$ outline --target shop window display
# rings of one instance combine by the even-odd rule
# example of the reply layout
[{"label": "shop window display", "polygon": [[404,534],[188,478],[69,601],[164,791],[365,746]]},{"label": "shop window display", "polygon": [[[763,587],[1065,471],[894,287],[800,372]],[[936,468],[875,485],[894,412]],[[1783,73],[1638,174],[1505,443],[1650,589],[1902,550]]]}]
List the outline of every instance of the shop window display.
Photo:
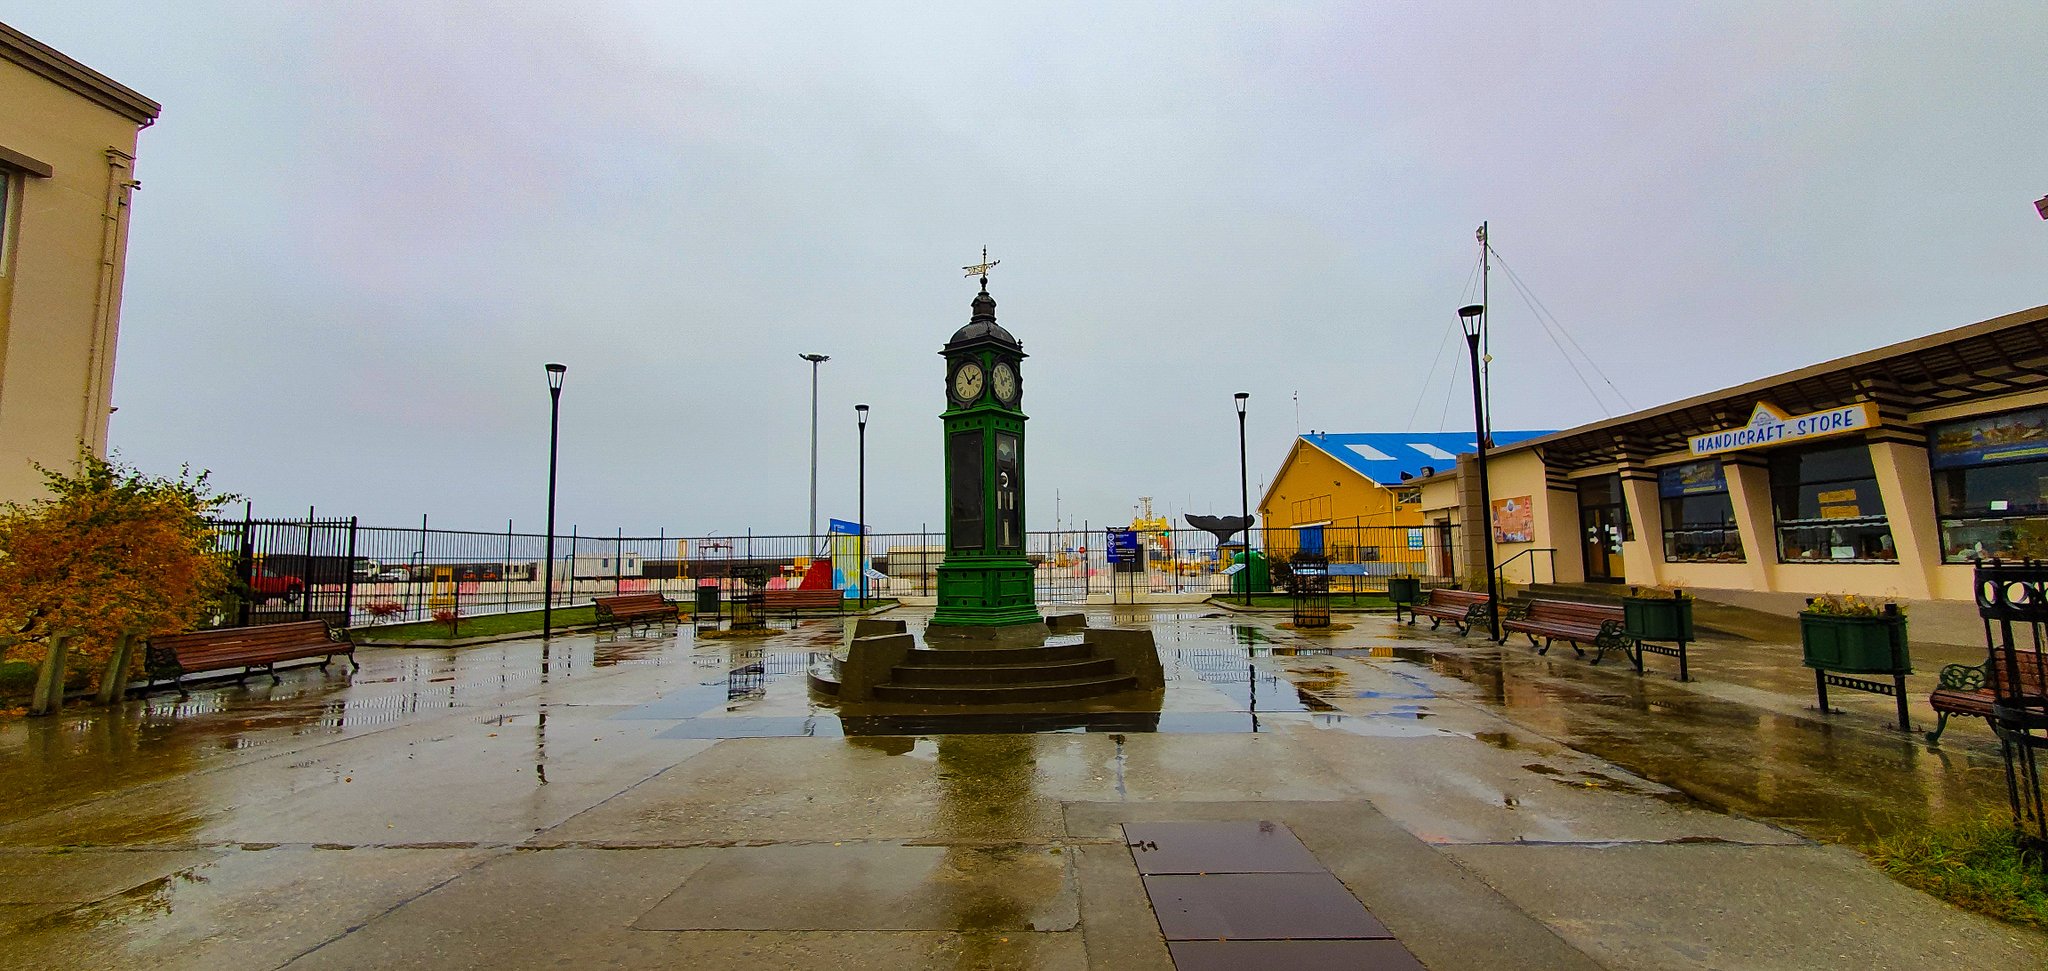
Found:
[{"label": "shop window display", "polygon": [[1667,562],[1743,562],[1745,558],[1739,530],[1736,523],[1723,469],[1719,460],[1705,460],[1666,468],[1659,471],[1659,485],[1664,527],[1664,553]]},{"label": "shop window display", "polygon": [[1848,446],[1780,451],[1769,457],[1780,562],[1894,562],[1898,561],[1867,445],[1860,442]]},{"label": "shop window display", "polygon": [[1930,455],[1938,520],[1945,562],[1964,563],[1986,558],[2048,559],[2048,409],[2029,409],[1934,426],[1930,431]]}]

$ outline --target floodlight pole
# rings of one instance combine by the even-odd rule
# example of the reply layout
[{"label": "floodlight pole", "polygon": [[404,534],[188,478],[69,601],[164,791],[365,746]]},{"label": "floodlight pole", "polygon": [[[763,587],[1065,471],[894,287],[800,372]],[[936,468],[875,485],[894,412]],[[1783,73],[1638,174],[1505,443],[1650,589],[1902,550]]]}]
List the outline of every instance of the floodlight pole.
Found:
[{"label": "floodlight pole", "polygon": [[818,365],[830,360],[828,355],[803,353],[798,356],[812,365],[812,411],[810,460],[810,501],[807,539],[809,546],[805,555],[813,557],[818,555],[818,536],[816,528],[818,497]]}]

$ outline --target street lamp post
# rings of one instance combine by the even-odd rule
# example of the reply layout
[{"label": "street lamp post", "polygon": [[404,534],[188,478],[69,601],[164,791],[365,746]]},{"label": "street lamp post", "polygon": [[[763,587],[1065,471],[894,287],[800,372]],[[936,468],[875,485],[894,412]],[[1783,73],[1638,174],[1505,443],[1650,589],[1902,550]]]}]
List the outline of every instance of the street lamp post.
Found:
[{"label": "street lamp post", "polygon": [[807,538],[809,545],[805,555],[815,557],[818,553],[818,536],[816,528],[818,497],[817,456],[818,442],[818,365],[831,359],[827,355],[804,353],[799,355],[800,359],[810,362],[812,366],[812,410],[810,464],[810,500]]},{"label": "street lamp post", "polygon": [[858,489],[857,514],[857,545],[860,610],[865,611],[867,595],[867,562],[865,554],[866,531],[864,506],[865,502],[865,431],[870,410],[868,404],[857,404],[855,407],[859,432]]},{"label": "street lamp post", "polygon": [[1243,520],[1244,562],[1242,573],[1244,585],[1244,606],[1249,607],[1251,603],[1253,570],[1251,536],[1252,525],[1249,515],[1248,492],[1248,469],[1246,453],[1246,412],[1249,393],[1239,392],[1234,395],[1234,405],[1239,422],[1240,446],[1241,516]]},{"label": "street lamp post", "polygon": [[551,615],[553,596],[552,579],[553,575],[559,429],[559,402],[567,365],[548,362],[545,366],[551,401],[551,421],[548,477],[546,558],[544,572],[543,638],[550,637],[552,632]]},{"label": "street lamp post", "polygon": [[1498,596],[1487,458],[1489,446],[1490,423],[1484,409],[1484,389],[1482,385],[1480,348],[1484,330],[1486,307],[1482,305],[1468,305],[1457,310],[1468,347],[1473,390],[1477,469],[1480,483],[1481,503],[1477,528],[1481,529],[1488,600],[1489,632],[1492,641],[1500,641]]}]

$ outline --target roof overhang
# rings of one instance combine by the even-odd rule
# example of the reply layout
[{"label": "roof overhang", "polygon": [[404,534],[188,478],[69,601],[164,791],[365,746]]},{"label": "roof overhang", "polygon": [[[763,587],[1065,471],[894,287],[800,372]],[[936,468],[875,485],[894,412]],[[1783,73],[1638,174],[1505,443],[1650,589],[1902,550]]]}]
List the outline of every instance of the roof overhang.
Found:
[{"label": "roof overhang", "polygon": [[153,123],[161,112],[160,104],[123,85],[8,25],[0,22],[0,58],[15,63],[145,127]]},{"label": "roof overhang", "polygon": [[1497,453],[1536,448],[1549,468],[1566,471],[1685,450],[1690,436],[1743,424],[1760,400],[1794,413],[1817,412],[1864,401],[1875,403],[1888,424],[1902,424],[1906,414],[1945,405],[1984,400],[2048,388],[2048,305],[1809,366],[1718,391],[1490,450]]}]

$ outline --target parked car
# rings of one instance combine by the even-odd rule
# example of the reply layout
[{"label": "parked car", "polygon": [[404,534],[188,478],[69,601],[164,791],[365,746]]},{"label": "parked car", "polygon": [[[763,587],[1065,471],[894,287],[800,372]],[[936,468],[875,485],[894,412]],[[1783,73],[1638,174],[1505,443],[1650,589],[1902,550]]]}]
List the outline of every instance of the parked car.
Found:
[{"label": "parked car", "polygon": [[405,569],[394,568],[384,570],[376,575],[375,580],[386,582],[405,582],[410,580],[410,574]]},{"label": "parked car", "polygon": [[253,601],[258,604],[263,604],[275,599],[292,600],[304,592],[304,583],[299,577],[282,574],[267,568],[263,568],[256,571],[251,577],[249,583]]}]

